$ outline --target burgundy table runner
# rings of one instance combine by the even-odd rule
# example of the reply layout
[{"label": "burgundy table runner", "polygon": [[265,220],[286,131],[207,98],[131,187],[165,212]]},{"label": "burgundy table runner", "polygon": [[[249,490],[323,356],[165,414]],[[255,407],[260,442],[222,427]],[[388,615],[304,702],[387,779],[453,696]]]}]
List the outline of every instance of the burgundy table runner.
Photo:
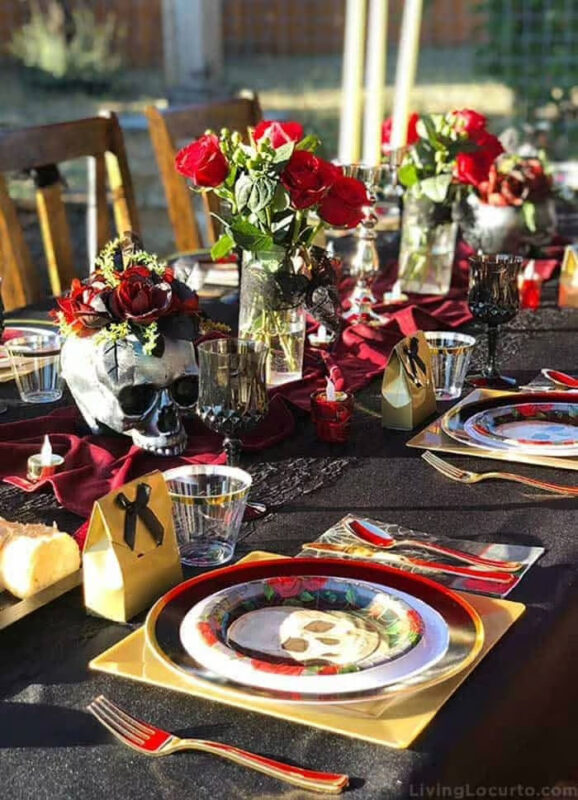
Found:
[{"label": "burgundy table runner", "polygon": [[[46,416],[0,425],[0,478],[28,492],[38,490],[49,483],[63,508],[87,518],[95,500],[131,480],[155,469],[166,469],[190,463],[223,463],[222,437],[211,432],[195,419],[187,420],[188,445],[184,455],[159,459],[135,447],[128,437],[96,436],[82,431],[82,420],[75,406],[57,409]],[[406,306],[394,307],[375,306],[378,313],[386,313],[391,318],[388,324],[377,328],[362,324],[348,326],[331,354],[306,347],[303,379],[272,389],[269,415],[255,431],[243,439],[248,450],[264,449],[291,436],[295,424],[290,405],[309,411],[310,392],[323,387],[327,373],[339,389],[357,392],[384,370],[393,347],[402,338],[418,330],[450,329],[459,327],[472,319],[467,305],[468,257],[473,251],[460,242],[454,267],[451,291],[445,297],[412,295]],[[49,434],[54,451],[64,457],[66,468],[46,481],[31,484],[25,479],[27,458],[39,451],[45,434]],[[536,268],[545,280],[551,277],[559,262],[560,248],[552,248],[550,259],[536,262]],[[379,297],[387,287],[377,281],[374,289]]]}]

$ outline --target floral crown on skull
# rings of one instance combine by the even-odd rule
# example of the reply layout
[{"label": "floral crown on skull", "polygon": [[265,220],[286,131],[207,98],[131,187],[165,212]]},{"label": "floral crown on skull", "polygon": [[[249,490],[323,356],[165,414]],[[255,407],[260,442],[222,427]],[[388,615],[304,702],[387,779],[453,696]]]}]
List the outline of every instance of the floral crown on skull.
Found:
[{"label": "floral crown on skull", "polygon": [[139,341],[145,354],[160,357],[164,351],[164,338],[192,341],[199,335],[202,318],[197,294],[184,283],[176,278],[172,269],[155,255],[144,251],[137,237],[130,232],[109,242],[96,259],[94,272],[85,280],[73,279],[68,295],[57,299],[58,308],[51,313],[58,323],[63,336],[95,337],[95,344],[124,341],[132,336]]}]

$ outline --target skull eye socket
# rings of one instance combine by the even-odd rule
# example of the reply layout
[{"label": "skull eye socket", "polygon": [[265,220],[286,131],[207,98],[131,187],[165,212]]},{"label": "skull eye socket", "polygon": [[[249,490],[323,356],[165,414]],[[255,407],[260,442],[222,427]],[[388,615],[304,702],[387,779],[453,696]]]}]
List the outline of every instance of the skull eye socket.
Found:
[{"label": "skull eye socket", "polygon": [[122,389],[118,396],[118,401],[124,414],[128,416],[139,417],[144,415],[152,405],[157,393],[157,389],[152,385],[142,384],[134,386],[127,386]]},{"label": "skull eye socket", "polygon": [[198,396],[198,377],[195,375],[185,375],[175,381],[170,388],[171,395],[176,404],[184,408],[190,407],[196,403]]},{"label": "skull eye socket", "polygon": [[316,633],[325,633],[331,630],[336,626],[332,623],[322,620],[315,620],[304,626],[304,630]]}]

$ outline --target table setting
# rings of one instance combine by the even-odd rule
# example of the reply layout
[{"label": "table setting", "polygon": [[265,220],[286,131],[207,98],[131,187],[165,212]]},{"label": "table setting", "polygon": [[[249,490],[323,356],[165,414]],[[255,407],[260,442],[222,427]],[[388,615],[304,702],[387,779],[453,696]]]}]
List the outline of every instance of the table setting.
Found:
[{"label": "table setting", "polygon": [[[178,151],[173,167],[195,194],[209,195],[218,210],[219,237],[210,248],[165,259],[144,247],[144,236],[127,230],[100,248],[86,279],[74,278],[66,293],[37,305],[0,314],[0,647],[2,744],[8,796],[92,797],[107,790],[126,797],[306,797],[310,794],[396,799],[483,787],[551,788],[575,776],[577,565],[578,367],[576,361],[575,244],[556,234],[553,181],[546,157],[506,152],[484,115],[470,108],[410,114],[422,3],[407,2],[403,9],[392,118],[384,119],[386,5],[372,1],[367,38],[357,4],[347,2],[343,103],[337,159],[327,160],[320,138],[297,121],[267,118],[246,131],[210,128]],[[231,326],[219,321],[219,303],[235,312]],[[366,101],[360,86],[367,43]]]}]

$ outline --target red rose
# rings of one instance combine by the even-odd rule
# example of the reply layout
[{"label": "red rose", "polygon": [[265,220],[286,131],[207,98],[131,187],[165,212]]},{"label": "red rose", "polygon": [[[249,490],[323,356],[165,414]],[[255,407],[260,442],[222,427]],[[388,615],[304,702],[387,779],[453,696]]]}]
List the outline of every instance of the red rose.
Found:
[{"label": "red rose", "polygon": [[[419,135],[417,131],[417,124],[419,120],[419,116],[416,112],[410,115],[408,120],[407,133],[407,145],[411,146],[417,142],[419,138]],[[390,117],[382,122],[382,153],[388,153],[391,149],[391,135],[393,118]]]},{"label": "red rose", "polygon": [[483,115],[471,109],[464,109],[451,112],[454,119],[456,129],[461,132],[465,132],[469,137],[474,138],[480,133],[486,129],[487,123],[487,118]]},{"label": "red rose", "polygon": [[297,122],[262,121],[255,127],[253,135],[255,142],[259,141],[266,136],[275,149],[287,143],[300,141],[303,137],[303,126]]},{"label": "red rose", "polygon": [[196,186],[213,188],[222,184],[227,176],[229,169],[228,163],[221,149],[218,137],[213,134],[207,134],[192,142],[177,153],[175,160],[175,165],[178,172],[184,176],[191,179]]},{"label": "red rose", "polygon": [[218,642],[218,638],[210,624],[207,622],[197,622],[197,628],[202,637],[206,643],[210,646],[214,646]]},{"label": "red rose", "polygon": [[326,665],[320,667],[318,671],[318,675],[335,675],[341,673],[341,667],[338,665]]},{"label": "red rose", "polygon": [[95,273],[85,284],[77,279],[73,279],[69,294],[65,297],[57,299],[58,306],[66,322],[78,336],[89,336],[112,321],[111,316],[104,301],[110,290],[106,291],[107,286],[99,274]]},{"label": "red rose", "polygon": [[[258,659],[251,659],[251,664],[254,668],[264,672],[285,675],[302,675],[305,671],[305,667],[300,665],[294,665],[263,661]],[[296,696],[300,699],[300,695]]]},{"label": "red rose", "polygon": [[319,590],[323,588],[327,583],[328,578],[324,577],[311,577],[304,581],[304,587],[307,591],[314,592]]},{"label": "red rose", "polygon": [[130,267],[120,274],[120,283],[111,293],[108,302],[113,316],[120,320],[126,320],[145,325],[157,320],[171,309],[173,298],[173,291],[169,282],[161,280],[156,284],[153,277],[146,267]]},{"label": "red rose", "polygon": [[293,206],[297,209],[308,208],[319,203],[335,181],[338,174],[332,165],[308,151],[298,150],[293,153],[281,176],[281,181],[289,193]]},{"label": "red rose", "polygon": [[322,201],[319,207],[319,216],[332,226],[350,228],[357,226],[364,216],[364,207],[370,203],[364,185],[356,179],[342,176],[337,178]]},{"label": "red rose", "polygon": [[488,181],[491,167],[495,159],[504,151],[499,139],[485,130],[471,138],[477,144],[477,149],[473,152],[466,152],[458,153],[456,160],[456,176],[459,182],[472,185],[478,187],[483,181]]},{"label": "red rose", "polygon": [[528,200],[533,201],[543,200],[551,194],[552,190],[552,180],[551,176],[545,173],[543,164],[536,158],[530,158],[523,161],[520,166],[526,184],[528,189]]},{"label": "red rose", "polygon": [[288,598],[299,594],[302,589],[302,579],[299,577],[288,576],[286,577],[279,577],[268,580],[267,583],[275,592],[283,598]]}]

